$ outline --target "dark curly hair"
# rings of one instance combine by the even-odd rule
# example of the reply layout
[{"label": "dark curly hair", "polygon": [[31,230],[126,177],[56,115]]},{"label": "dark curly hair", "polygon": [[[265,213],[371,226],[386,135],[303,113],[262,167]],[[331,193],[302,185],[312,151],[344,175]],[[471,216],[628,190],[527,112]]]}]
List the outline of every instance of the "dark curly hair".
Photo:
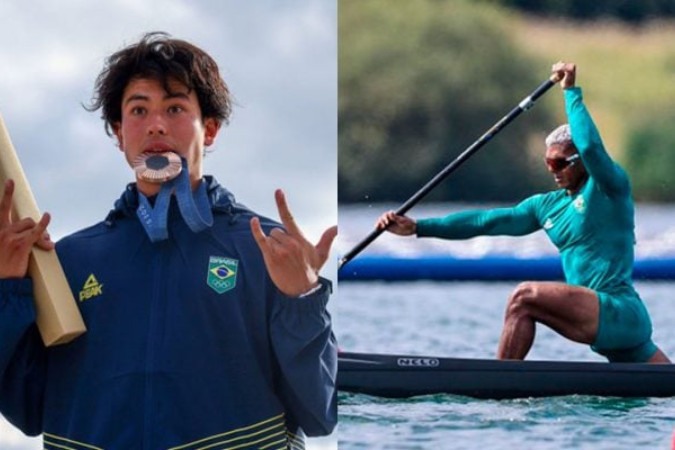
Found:
[{"label": "dark curly hair", "polygon": [[162,32],[152,32],[144,35],[140,41],[113,54],[107,58],[105,66],[96,79],[94,94],[90,105],[84,107],[91,112],[102,108],[102,116],[107,134],[112,136],[114,124],[121,121],[122,100],[125,88],[132,79],[140,78],[157,79],[168,93],[172,93],[169,84],[170,80],[176,80],[186,86],[190,91],[195,90],[203,118],[214,118],[220,123],[228,123],[232,108],[232,100],[228,87],[220,75],[217,63],[203,50],[185,41],[171,38],[169,34]]}]

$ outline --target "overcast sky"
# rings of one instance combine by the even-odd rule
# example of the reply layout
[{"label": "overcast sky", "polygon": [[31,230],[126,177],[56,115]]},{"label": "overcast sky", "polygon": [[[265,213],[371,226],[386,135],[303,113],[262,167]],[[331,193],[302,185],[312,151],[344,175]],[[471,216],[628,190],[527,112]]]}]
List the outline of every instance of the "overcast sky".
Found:
[{"label": "overcast sky", "polygon": [[[238,201],[267,216],[278,218],[273,196],[274,188],[284,188],[293,214],[312,241],[318,240],[322,231],[337,222],[337,2],[333,0],[240,1],[234,0],[109,0],[103,3],[87,0],[1,0],[0,5],[0,110],[41,210],[52,212],[51,234],[55,239],[102,220],[133,176],[122,155],[104,131],[99,112],[89,113],[82,106],[90,101],[95,79],[108,55],[137,40],[147,31],[165,31],[199,46],[215,57],[237,103],[229,126],[222,131],[205,162],[205,173],[214,174],[236,197]],[[41,449],[38,442],[2,431],[9,427],[0,423],[0,448],[7,450]],[[323,273],[334,280],[335,253]]]}]

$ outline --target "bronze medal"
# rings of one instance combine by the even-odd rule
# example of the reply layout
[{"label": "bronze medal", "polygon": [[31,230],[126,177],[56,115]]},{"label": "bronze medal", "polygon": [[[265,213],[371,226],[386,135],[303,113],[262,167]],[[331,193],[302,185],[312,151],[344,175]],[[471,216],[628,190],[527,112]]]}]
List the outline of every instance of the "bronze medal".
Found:
[{"label": "bronze medal", "polygon": [[170,152],[164,152],[162,153],[144,153],[138,156],[134,162],[134,170],[138,178],[144,181],[159,184],[169,180],[173,179],[179,175],[182,169],[181,159],[176,153]]}]

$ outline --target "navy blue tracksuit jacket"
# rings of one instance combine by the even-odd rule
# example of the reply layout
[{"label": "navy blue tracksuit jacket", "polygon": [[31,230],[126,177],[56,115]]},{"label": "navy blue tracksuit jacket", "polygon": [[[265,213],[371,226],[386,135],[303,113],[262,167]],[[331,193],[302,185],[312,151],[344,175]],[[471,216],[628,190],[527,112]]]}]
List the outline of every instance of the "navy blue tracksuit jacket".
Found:
[{"label": "navy blue tracksuit jacket", "polygon": [[[285,297],[271,282],[248,222],[255,213],[235,202],[233,196],[211,177],[205,177],[214,215],[214,226],[195,235],[184,223],[175,204],[169,207],[169,239],[152,244],[136,217],[137,195],[134,183],[127,188],[105,221],[62,239],[56,249],[89,331],[69,344],[44,348],[35,324],[31,279],[0,280],[0,412],[27,435],[44,434],[44,449],[96,449],[129,450],[253,448],[282,449],[303,447],[303,435],[330,434],[337,420],[336,393],[337,351],[326,306],[331,284],[323,278],[321,290],[298,299]],[[261,217],[265,232],[280,224]]]}]

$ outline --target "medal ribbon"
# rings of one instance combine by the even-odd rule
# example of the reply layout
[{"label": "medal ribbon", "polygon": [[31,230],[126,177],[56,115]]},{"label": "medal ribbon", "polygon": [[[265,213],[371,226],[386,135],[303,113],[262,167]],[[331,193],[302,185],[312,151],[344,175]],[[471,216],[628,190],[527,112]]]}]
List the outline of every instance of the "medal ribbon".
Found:
[{"label": "medal ribbon", "polygon": [[167,221],[171,195],[175,190],[176,197],[181,215],[188,226],[195,234],[213,225],[213,217],[206,189],[205,183],[201,182],[197,190],[193,193],[191,189],[186,159],[181,158],[183,169],[177,177],[163,183],[156,198],[154,208],[150,203],[146,196],[138,191],[139,205],[136,213],[149,238],[154,243],[168,238]]}]

